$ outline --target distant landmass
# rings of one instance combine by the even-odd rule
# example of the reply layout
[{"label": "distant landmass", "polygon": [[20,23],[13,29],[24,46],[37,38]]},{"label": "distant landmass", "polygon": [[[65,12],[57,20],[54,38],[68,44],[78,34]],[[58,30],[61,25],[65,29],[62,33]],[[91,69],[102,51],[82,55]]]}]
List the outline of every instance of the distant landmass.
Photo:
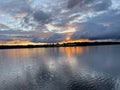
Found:
[{"label": "distant landmass", "polygon": [[41,48],[45,47],[43,48],[54,47],[66,47],[79,46],[90,46],[103,45],[120,45],[120,42],[118,41],[104,41],[100,42],[96,41],[97,42],[70,42],[66,43],[68,42],[62,43],[50,43],[42,44],[38,44],[34,45],[36,44],[21,45],[0,45],[0,49],[8,49],[21,48]]}]

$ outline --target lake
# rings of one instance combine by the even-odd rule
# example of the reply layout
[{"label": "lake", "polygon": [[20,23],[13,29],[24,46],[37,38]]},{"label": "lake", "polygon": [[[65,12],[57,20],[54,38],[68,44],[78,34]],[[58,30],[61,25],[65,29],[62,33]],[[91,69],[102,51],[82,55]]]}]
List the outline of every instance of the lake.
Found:
[{"label": "lake", "polygon": [[120,45],[108,45],[104,46],[100,46],[72,47],[65,47],[45,48],[15,49],[0,49],[0,90],[120,90]]}]

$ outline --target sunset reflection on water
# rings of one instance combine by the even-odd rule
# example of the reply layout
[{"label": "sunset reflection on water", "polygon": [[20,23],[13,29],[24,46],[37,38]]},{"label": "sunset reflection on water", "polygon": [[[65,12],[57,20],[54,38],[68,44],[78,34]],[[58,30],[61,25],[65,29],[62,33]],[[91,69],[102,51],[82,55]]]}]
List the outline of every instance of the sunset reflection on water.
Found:
[{"label": "sunset reflection on water", "polygon": [[63,47],[59,48],[60,52],[64,54],[68,57],[71,57],[75,55],[76,54],[81,54],[85,52],[87,50],[88,52],[89,48],[87,47]]},{"label": "sunset reflection on water", "polygon": [[[85,90],[120,90],[118,89],[111,89],[114,88],[119,88],[114,85],[120,82],[119,77],[120,73],[119,68],[120,68],[119,63],[120,65],[119,57],[120,47],[118,46],[100,46],[86,47],[82,46],[84,47],[64,47],[44,48],[33,48],[27,49],[29,48],[23,49],[6,49],[0,50],[0,90],[9,90],[10,87],[11,89],[12,90],[78,90],[76,89]],[[109,63],[112,64],[108,66],[109,62],[115,62],[113,63]]]},{"label": "sunset reflection on water", "polygon": [[19,56],[19,59],[22,55],[22,58],[26,58],[26,61],[28,57],[28,61],[30,57],[37,54],[45,54],[46,52],[45,53],[45,48],[41,48],[38,50],[34,48],[33,49],[29,49],[25,48],[27,49],[12,49],[1,51],[7,56],[5,57],[13,58],[13,61],[15,59],[16,61]]}]

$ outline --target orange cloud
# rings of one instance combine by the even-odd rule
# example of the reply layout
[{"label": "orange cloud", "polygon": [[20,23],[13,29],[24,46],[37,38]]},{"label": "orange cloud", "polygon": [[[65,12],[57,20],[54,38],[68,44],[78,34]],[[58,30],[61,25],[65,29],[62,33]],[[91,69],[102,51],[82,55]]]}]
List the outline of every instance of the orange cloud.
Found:
[{"label": "orange cloud", "polygon": [[14,17],[14,18],[18,19],[16,18],[21,18],[27,16],[27,13],[17,13],[19,14],[15,14]]},{"label": "orange cloud", "polygon": [[35,45],[40,44],[38,45],[46,44],[44,43],[38,43],[32,42],[25,38],[21,39],[19,38],[16,38],[12,39],[8,41],[3,41],[5,42],[1,41],[0,40],[0,45]]}]

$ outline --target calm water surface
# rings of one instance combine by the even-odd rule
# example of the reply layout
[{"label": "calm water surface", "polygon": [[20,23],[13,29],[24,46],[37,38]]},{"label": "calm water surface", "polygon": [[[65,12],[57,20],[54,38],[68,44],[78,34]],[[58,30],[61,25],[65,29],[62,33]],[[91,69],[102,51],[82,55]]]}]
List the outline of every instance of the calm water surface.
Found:
[{"label": "calm water surface", "polygon": [[0,90],[120,90],[120,45],[111,46],[113,45],[109,46],[101,46],[81,47],[70,47],[50,48],[43,48],[23,49],[1,49],[0,52]]}]

